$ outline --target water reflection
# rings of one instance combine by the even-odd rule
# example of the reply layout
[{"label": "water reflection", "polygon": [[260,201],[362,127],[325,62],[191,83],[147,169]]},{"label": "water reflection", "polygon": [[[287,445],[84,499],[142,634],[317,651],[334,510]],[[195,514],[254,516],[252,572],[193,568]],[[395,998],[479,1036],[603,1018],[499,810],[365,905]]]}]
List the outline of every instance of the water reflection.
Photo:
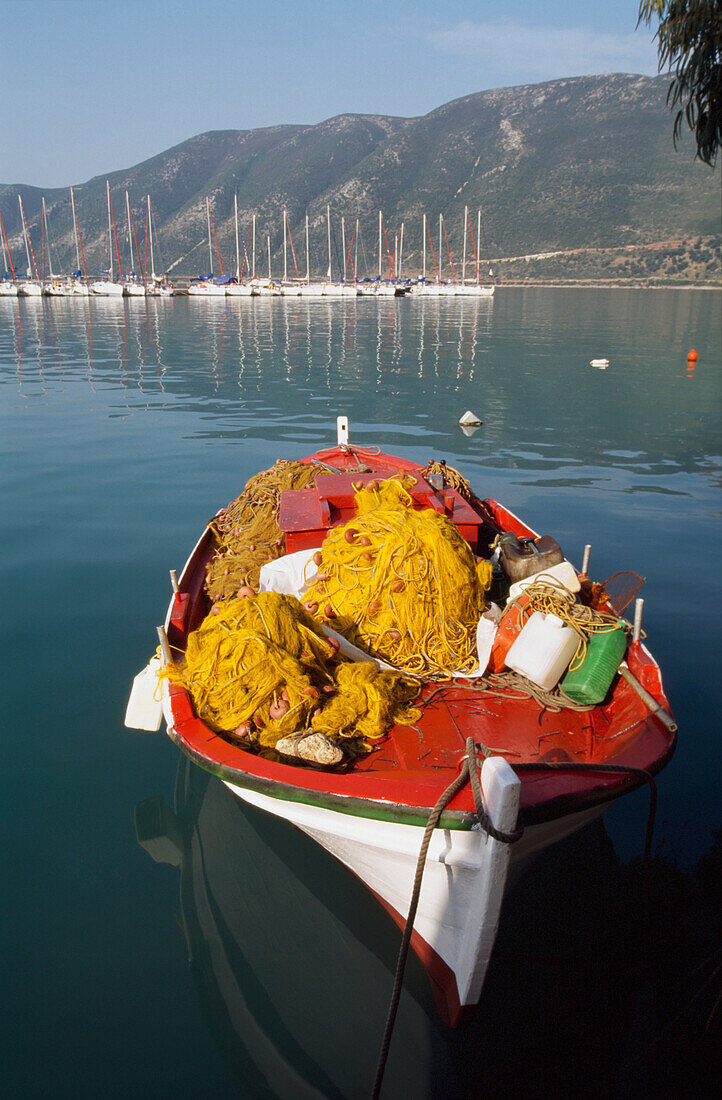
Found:
[{"label": "water reflection", "polygon": [[[396,445],[423,435],[430,445],[454,430],[463,411],[472,407],[484,424],[468,446],[468,455],[499,471],[538,470],[538,488],[599,488],[599,468],[637,475],[624,489],[638,495],[652,491],[648,479],[664,476],[670,494],[685,490],[672,483],[676,474],[707,470],[711,455],[719,455],[718,407],[722,397],[719,366],[720,323],[711,293],[504,290],[492,299],[352,299],[346,302],[300,299],[5,299],[0,302],[0,339],[8,344],[17,384],[28,398],[83,378],[92,387],[108,382],[125,388],[128,410],[154,408],[159,394],[182,407],[183,414],[219,414],[229,435],[252,439],[258,423],[278,423],[280,437],[299,438],[292,425],[345,411],[362,435],[370,425],[390,425]],[[693,339],[701,354],[696,364],[687,364],[686,350]],[[610,365],[602,372],[589,362],[603,353]]]},{"label": "water reflection", "polygon": [[[138,840],[157,859],[179,866],[181,918],[194,979],[213,1033],[242,1085],[244,1097],[312,1098],[338,1100],[369,1096],[387,1009],[398,937],[388,917],[352,876],[308,838],[285,823],[244,805],[221,784],[184,760],[179,769],[174,814],[157,798],[135,807]],[[435,1018],[421,973],[416,973],[404,995],[385,1081],[385,1095],[423,1097],[460,1095],[448,1039]]]},{"label": "water reflection", "polygon": [[[542,1080],[545,1095],[635,1095],[647,1098],[705,1083],[705,1057],[715,1050],[722,1018],[715,1005],[720,992],[719,896],[722,845],[720,837],[692,877],[659,856],[650,866],[620,865],[600,820],[540,857],[509,895],[481,1004],[467,1028],[451,1032],[440,1025],[423,970],[412,955],[384,1082],[384,1096],[447,1097],[539,1094]],[[156,860],[180,867],[181,920],[197,990],[213,1035],[247,1096],[354,1098],[369,1095],[390,996],[399,933],[360,883],[306,836],[277,819],[245,805],[223,786],[183,759],[178,771],[174,813],[157,797],[136,806],[137,839]]]}]

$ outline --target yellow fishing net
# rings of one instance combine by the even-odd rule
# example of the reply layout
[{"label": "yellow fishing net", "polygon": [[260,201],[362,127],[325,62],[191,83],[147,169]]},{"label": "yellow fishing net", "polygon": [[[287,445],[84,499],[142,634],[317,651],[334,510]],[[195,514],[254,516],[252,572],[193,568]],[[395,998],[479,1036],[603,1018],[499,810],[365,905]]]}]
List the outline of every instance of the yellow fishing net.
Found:
[{"label": "yellow fishing net", "polygon": [[331,529],[317,558],[320,573],[303,600],[309,612],[326,621],[351,641],[398,668],[417,675],[445,677],[472,671],[478,664],[475,642],[477,625],[485,604],[485,593],[491,582],[492,565],[484,561],[477,562],[471,549],[450,520],[430,509],[415,510],[409,489],[414,483],[412,477],[372,482],[356,492],[357,515],[347,524]]},{"label": "yellow fishing net", "polygon": [[343,739],[350,754],[366,751],[368,739],[379,739],[397,722],[417,721],[420,712],[408,706],[419,688],[399,673],[379,673],[373,664],[338,664],[337,645],[329,640],[295,597],[264,592],[253,598],[227,600],[215,606],[198,629],[190,634],[184,661],[167,667],[164,676],[189,690],[197,716],[218,732],[225,732],[249,748],[272,749],[281,738],[310,727],[335,739]]},{"label": "yellow fishing net", "polygon": [[317,475],[335,472],[318,463],[304,463],[279,459],[273,466],[250,479],[241,494],[211,522],[218,544],[218,550],[206,568],[206,589],[213,603],[235,597],[240,587],[249,586],[256,590],[261,566],[285,553],[284,538],[278,526],[280,495],[285,489],[301,489],[310,486]]}]

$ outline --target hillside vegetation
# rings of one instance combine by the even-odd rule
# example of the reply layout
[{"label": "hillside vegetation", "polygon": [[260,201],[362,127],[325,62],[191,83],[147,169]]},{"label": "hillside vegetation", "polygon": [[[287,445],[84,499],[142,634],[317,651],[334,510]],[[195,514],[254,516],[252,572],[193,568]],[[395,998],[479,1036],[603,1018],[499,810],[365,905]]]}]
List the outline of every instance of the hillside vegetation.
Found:
[{"label": "hillside vegetation", "polygon": [[[124,265],[128,264],[124,194],[128,189],[142,251],[145,222],[144,195],[151,195],[157,242],[157,269],[190,275],[209,269],[205,201],[209,196],[225,271],[235,270],[233,199],[237,194],[242,238],[247,238],[252,212],[257,214],[257,269],[266,271],[266,235],[270,234],[275,274],[280,274],[283,233],[282,211],[287,210],[299,268],[305,272],[304,218],[308,212],[312,228],[311,270],[327,266],[326,204],[332,208],[335,253],[340,251],[342,214],[351,233],[358,217],[361,227],[359,266],[373,274],[377,264],[378,209],[383,210],[392,252],[394,235],[404,222],[404,271],[420,271],[422,213],[429,217],[434,250],[438,251],[438,214],[444,214],[454,264],[460,263],[464,206],[469,205],[475,233],[477,208],[483,210],[483,255],[494,258],[498,275],[509,280],[606,279],[708,283],[720,282],[720,174],[695,161],[691,138],[673,149],[670,115],[665,103],[667,79],[615,74],[486,91],[450,102],[418,119],[343,114],[314,126],[285,126],[204,133],[135,166],[109,175]],[[89,272],[108,267],[105,175],[74,187]],[[37,257],[40,250],[40,188],[0,184],[0,204],[15,261],[22,270],[26,267],[19,223],[17,193],[22,194]],[[54,268],[67,269],[75,264],[69,192],[46,189]]]}]

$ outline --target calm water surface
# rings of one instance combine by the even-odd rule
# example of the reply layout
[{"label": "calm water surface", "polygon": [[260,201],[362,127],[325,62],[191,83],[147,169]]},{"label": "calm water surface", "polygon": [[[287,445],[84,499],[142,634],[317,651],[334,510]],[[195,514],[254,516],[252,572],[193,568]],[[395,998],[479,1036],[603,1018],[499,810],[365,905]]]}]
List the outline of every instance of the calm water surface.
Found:
[{"label": "calm water surface", "polygon": [[[412,959],[385,1081],[387,1096],[682,1095],[693,1065],[705,1089],[705,1060],[719,1038],[720,769],[719,683],[721,380],[720,295],[700,292],[501,290],[494,301],[65,301],[0,300],[0,415],[5,744],[2,1076],[12,1097],[362,1097],[371,1090],[399,934],[361,886],[304,836],[241,805],[218,783],[184,764],[166,736],[128,732],[121,725],[130,681],[151,653],[168,598],[167,569],[181,567],[205,520],[260,468],[332,443],[337,413],[349,414],[352,440],[423,460],[443,456],[469,476],[478,492],[504,501],[578,561],[590,541],[595,579],[629,568],[645,575],[645,626],[681,729],[677,753],[660,780],[654,868],[646,878],[639,864],[647,809],[645,793],[629,796],[598,824],[541,859],[509,898],[480,1011],[467,1030],[449,1034],[439,1024],[424,974]],[[142,831],[164,798],[167,865],[153,862],[136,840],[134,808]],[[469,438],[456,423],[468,407],[484,421]],[[597,356],[611,360],[604,372],[588,365]],[[685,361],[692,345],[700,355],[693,369]]]}]

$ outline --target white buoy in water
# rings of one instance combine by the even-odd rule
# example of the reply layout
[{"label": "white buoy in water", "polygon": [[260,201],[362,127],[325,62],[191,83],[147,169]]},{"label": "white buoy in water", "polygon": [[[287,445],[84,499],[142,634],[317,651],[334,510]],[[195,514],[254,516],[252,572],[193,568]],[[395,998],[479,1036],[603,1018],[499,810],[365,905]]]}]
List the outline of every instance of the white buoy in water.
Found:
[{"label": "white buoy in water", "polygon": [[459,420],[459,424],[463,427],[478,427],[482,422],[471,410],[467,410]]},{"label": "white buoy in water", "polygon": [[605,358],[599,358],[590,360],[590,366],[601,369],[606,369],[609,365],[609,360]]}]

